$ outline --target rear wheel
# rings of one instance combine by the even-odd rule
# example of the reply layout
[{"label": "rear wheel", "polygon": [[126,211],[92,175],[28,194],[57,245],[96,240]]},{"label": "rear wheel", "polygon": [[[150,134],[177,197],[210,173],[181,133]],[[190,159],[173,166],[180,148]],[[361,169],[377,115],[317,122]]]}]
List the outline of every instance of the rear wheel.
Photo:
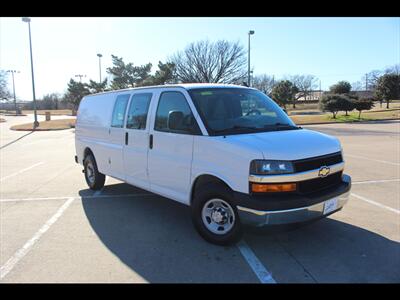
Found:
[{"label": "rear wheel", "polygon": [[104,185],[105,181],[105,175],[101,173],[98,171],[96,162],[94,156],[91,154],[89,154],[85,157],[84,162],[84,172],[86,181],[91,190],[97,190],[101,189]]},{"label": "rear wheel", "polygon": [[196,229],[203,238],[209,242],[219,245],[229,245],[238,241],[242,237],[241,223],[236,208],[230,201],[231,193],[227,187],[219,183],[209,183],[198,187],[192,203],[192,220]]}]

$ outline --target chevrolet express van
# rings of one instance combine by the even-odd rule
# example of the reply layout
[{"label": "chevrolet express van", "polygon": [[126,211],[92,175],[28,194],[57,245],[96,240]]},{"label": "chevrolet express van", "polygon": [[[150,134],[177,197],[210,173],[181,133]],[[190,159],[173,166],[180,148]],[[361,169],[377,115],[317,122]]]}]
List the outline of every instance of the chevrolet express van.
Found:
[{"label": "chevrolet express van", "polygon": [[76,123],[76,162],[83,165],[86,182],[91,189],[99,191],[104,185],[106,175],[140,188],[190,206],[193,223],[200,235],[209,242],[221,245],[230,244],[240,240],[243,223],[261,227],[276,224],[300,223],[324,217],[340,210],[348,200],[352,179],[343,173],[344,165],[341,145],[337,138],[296,126],[283,110],[265,94],[255,89],[236,85],[208,84],[179,84],[118,90],[85,96],[80,103]]}]

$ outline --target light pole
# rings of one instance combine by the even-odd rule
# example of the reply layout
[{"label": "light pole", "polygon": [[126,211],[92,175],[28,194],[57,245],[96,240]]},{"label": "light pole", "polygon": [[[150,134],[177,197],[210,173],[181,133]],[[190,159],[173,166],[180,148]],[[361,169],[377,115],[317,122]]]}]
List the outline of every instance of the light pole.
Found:
[{"label": "light pole", "polygon": [[99,79],[100,77],[99,81],[100,85],[102,80],[101,77],[101,60],[102,54],[98,53],[97,55],[99,58],[99,72],[100,76]]},{"label": "light pole", "polygon": [[248,33],[248,85],[250,88],[250,35],[252,35],[256,32],[254,30],[250,30]]},{"label": "light pole", "polygon": [[32,49],[31,34],[30,23],[31,19],[27,17],[23,17],[22,20],[24,22],[28,23],[29,35],[30,52],[31,64],[32,83],[33,95],[33,99],[34,117],[34,128],[38,127],[39,126],[39,122],[37,120],[36,100],[35,93],[34,74],[33,64]]},{"label": "light pole", "polygon": [[18,112],[16,100],[15,86],[14,77],[14,73],[20,73],[20,71],[12,70],[7,70],[7,73],[11,73],[12,75],[13,88],[14,102],[15,110],[17,116]]},{"label": "light pole", "polygon": [[75,77],[79,77],[80,79],[80,83],[82,81],[82,77],[86,77],[86,75],[78,74],[76,75],[75,76]]}]

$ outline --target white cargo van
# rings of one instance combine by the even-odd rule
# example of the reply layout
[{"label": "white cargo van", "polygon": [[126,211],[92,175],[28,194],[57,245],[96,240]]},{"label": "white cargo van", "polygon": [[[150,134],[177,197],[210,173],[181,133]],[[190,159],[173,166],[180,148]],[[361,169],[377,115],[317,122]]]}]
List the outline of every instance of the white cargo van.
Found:
[{"label": "white cargo van", "polygon": [[256,89],[233,85],[207,84],[181,84],[127,89],[86,96],[82,100],[79,107],[76,124],[76,161],[84,166],[84,174],[90,189],[97,190],[103,187],[106,175],[190,206],[194,225],[202,237],[210,242],[223,245],[233,243],[240,238],[243,224],[251,224],[256,226],[295,223],[321,218],[341,209],[348,200],[352,179],[343,173],[344,165],[341,145],[337,138],[296,126],[281,108],[272,100]]}]

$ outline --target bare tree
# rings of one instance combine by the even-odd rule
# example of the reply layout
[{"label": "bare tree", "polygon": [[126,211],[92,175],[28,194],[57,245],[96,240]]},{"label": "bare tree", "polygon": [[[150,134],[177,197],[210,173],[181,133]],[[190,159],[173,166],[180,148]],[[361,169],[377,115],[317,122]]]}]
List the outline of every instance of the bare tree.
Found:
[{"label": "bare tree", "polygon": [[386,74],[394,74],[399,75],[400,73],[400,64],[396,64],[394,65],[381,70],[373,70],[365,74],[361,79],[362,88],[359,90],[374,91],[375,91],[376,88],[378,83],[378,79],[382,76]]},{"label": "bare tree", "polygon": [[267,74],[264,74],[256,76],[253,79],[253,87],[263,92],[267,95],[270,95],[275,84],[275,81],[273,76],[265,75]]},{"label": "bare tree", "polygon": [[354,91],[359,91],[364,90],[364,87],[362,82],[360,81],[358,81],[351,84],[351,90]]},{"label": "bare tree", "polygon": [[7,74],[5,71],[1,70],[0,71],[0,100],[10,98],[11,96],[11,94],[9,90],[8,91],[7,82]]},{"label": "bare tree", "polygon": [[383,72],[379,70],[373,70],[362,77],[362,81],[364,85],[364,89],[367,90],[373,91],[376,87],[378,79],[383,75]]},{"label": "bare tree", "polygon": [[177,80],[186,83],[192,82],[217,83],[234,83],[241,82],[245,79],[247,74],[246,67],[246,58],[244,49],[238,42],[233,43],[223,40],[213,43],[206,41],[201,41],[189,44],[183,52],[178,52],[170,58],[170,62],[175,65],[175,73]]},{"label": "bare tree", "polygon": [[307,96],[311,94],[312,90],[317,88],[317,78],[313,75],[293,75],[288,78],[296,87],[297,87],[299,91],[295,97],[294,99],[297,100],[301,98],[305,98],[303,99],[306,100]]},{"label": "bare tree", "polygon": [[312,90],[316,89],[317,87],[317,81],[318,79],[313,75],[293,75],[289,76],[285,76],[284,79],[288,80],[294,84],[297,87],[298,91],[292,100],[293,108],[295,108],[296,102],[301,98],[302,98],[307,101],[307,96],[311,94]]},{"label": "bare tree", "polygon": [[397,65],[394,65],[385,69],[385,73],[388,74],[392,73],[393,74],[399,75],[400,73],[400,64],[395,64]]}]

